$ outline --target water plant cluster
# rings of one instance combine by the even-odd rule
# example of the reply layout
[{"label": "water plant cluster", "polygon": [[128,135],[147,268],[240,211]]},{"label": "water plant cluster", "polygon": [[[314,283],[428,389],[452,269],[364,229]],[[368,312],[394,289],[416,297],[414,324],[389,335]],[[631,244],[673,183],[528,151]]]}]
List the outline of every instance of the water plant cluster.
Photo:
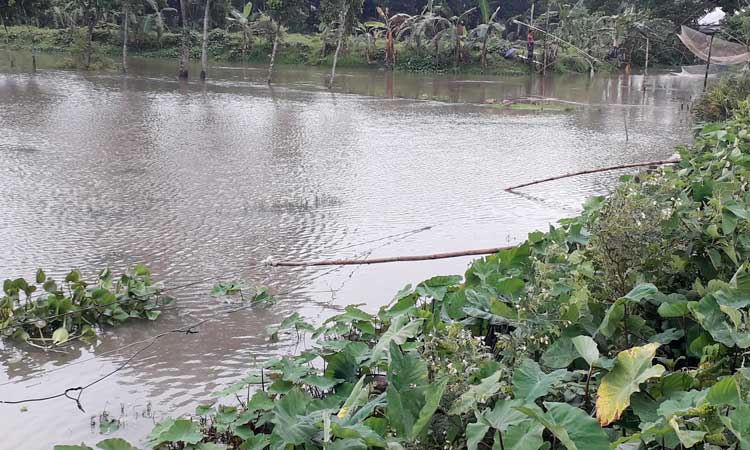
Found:
[{"label": "water plant cluster", "polygon": [[[612,196],[589,199],[581,215],[545,232],[534,232],[518,247],[475,261],[462,276],[439,276],[405,288],[374,315],[354,305],[316,327],[295,314],[269,332],[273,334],[296,333],[305,350],[293,356],[272,359],[217,395],[217,404],[198,407],[192,417],[170,419],[155,426],[145,446],[156,449],[334,450],[343,449],[461,449],[523,450],[750,449],[750,317],[750,131],[750,105],[746,104],[726,123],[705,125],[692,147],[679,149],[683,162],[654,172],[624,177]],[[100,449],[136,449],[118,438],[99,442]],[[89,449],[84,445],[55,447],[59,450]]]},{"label": "water plant cluster", "polygon": [[62,281],[56,281],[41,269],[37,271],[35,280],[29,281],[23,278],[6,279],[3,284],[3,295],[0,299],[0,337],[22,340],[29,344],[47,349],[58,347],[76,339],[89,341],[95,338],[97,329],[105,325],[113,326],[134,318],[155,320],[160,316],[162,308],[172,303],[173,299],[163,295],[161,286],[153,283],[149,269],[144,266],[136,266],[134,270],[115,277],[109,269],[102,270],[94,281],[85,281],[77,268],[68,273]]}]

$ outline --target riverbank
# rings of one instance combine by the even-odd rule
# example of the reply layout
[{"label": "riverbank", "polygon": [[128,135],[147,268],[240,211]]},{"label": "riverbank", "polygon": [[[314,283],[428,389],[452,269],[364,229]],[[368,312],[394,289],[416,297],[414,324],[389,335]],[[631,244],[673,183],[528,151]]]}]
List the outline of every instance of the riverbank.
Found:
[{"label": "riverbank", "polygon": [[[437,56],[425,48],[416,50],[399,41],[396,45],[396,70],[410,72],[479,74],[503,76],[525,75],[529,73],[528,66],[520,60],[505,59],[497,52],[489,53],[487,67],[481,67],[478,49],[470,49],[465,53],[468,60],[455,67],[453,55],[441,54]],[[28,50],[69,55],[68,67],[77,67],[83,51],[83,29],[56,29],[21,26],[12,26],[4,30],[0,39],[0,46],[14,50]],[[208,52],[210,59],[217,61],[268,64],[272,47],[271,39],[256,37],[249,41],[245,40],[242,33],[231,33],[221,29],[214,29],[209,33]],[[331,66],[333,58],[331,52],[324,54],[324,40],[322,36],[291,33],[285,35],[277,56],[276,63],[287,65]],[[365,39],[354,36],[349,39],[338,60],[338,65],[342,67],[382,68],[386,44],[382,38],[371,43]],[[179,59],[179,34],[166,32],[159,36],[148,33],[136,33],[132,36],[128,51],[130,55],[152,58]],[[121,32],[115,27],[96,28],[93,36],[95,47],[94,68],[115,67],[122,50]],[[554,70],[559,73],[588,73],[590,67],[584,59],[571,54],[561,56]],[[195,32],[191,32],[191,58],[199,61],[201,49],[201,36]],[[613,67],[602,65],[601,70],[610,71]]]}]

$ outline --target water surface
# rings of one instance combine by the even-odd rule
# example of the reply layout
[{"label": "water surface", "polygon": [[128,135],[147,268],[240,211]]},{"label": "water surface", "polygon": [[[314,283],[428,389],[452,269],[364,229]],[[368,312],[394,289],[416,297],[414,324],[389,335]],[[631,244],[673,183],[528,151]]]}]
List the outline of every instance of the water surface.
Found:
[{"label": "water surface", "polygon": [[[214,66],[209,83],[177,83],[175,62],[133,60],[130,75],[78,73],[48,69],[52,61],[40,57],[40,72],[30,75],[28,57],[19,54],[14,70],[0,64],[0,277],[32,276],[38,266],[58,276],[74,266],[90,276],[106,265],[118,270],[143,262],[168,286],[194,285],[173,291],[180,305],[153,323],[136,323],[105,331],[94,346],[78,346],[67,354],[46,354],[0,343],[0,401],[49,395],[86,383],[115,369],[139,347],[111,353],[116,348],[210,316],[225,306],[207,294],[214,281],[237,278],[270,286],[281,296],[275,308],[243,311],[202,325],[196,334],[166,335],[119,372],[83,393],[84,414],[68,398],[16,406],[0,405],[4,448],[50,448],[53,443],[97,443],[102,437],[89,419],[105,410],[124,421],[115,435],[140,441],[160,417],[193,412],[195,405],[271,356],[296,351],[288,341],[270,343],[265,329],[295,311],[317,323],[347,304],[360,303],[373,312],[400,288],[433,275],[463,273],[471,258],[360,267],[294,269],[265,267],[265,259],[355,258],[428,253],[500,246],[519,242],[529,233],[576,213],[584,198],[609,191],[618,173],[575,178],[525,189],[523,197],[502,191],[505,186],[577,170],[670,157],[674,146],[689,140],[689,114],[682,108],[701,88],[701,82],[669,76],[572,76],[543,79],[419,75],[342,69],[332,92],[323,87],[327,73],[324,69],[281,67],[272,88],[264,85],[265,67]],[[504,111],[482,103],[530,95],[553,97],[583,105],[570,114]]]}]

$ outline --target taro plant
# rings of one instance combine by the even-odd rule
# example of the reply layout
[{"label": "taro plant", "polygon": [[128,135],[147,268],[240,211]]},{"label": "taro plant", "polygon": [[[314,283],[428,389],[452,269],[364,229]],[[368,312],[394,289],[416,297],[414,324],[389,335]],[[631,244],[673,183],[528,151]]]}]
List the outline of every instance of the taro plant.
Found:
[{"label": "taro plant", "polygon": [[80,271],[76,269],[67,274],[63,280],[56,281],[41,269],[37,271],[35,279],[30,282],[23,278],[5,280],[3,284],[3,295],[0,299],[0,333],[3,337],[19,339],[32,345],[44,348],[54,348],[76,339],[89,340],[95,337],[97,329],[105,325],[112,326],[136,318],[155,320],[160,316],[162,308],[172,303],[174,299],[163,295],[160,285],[152,283],[150,271],[144,266],[137,266],[134,270],[115,277],[109,269],[102,270],[94,281],[85,281]]}]

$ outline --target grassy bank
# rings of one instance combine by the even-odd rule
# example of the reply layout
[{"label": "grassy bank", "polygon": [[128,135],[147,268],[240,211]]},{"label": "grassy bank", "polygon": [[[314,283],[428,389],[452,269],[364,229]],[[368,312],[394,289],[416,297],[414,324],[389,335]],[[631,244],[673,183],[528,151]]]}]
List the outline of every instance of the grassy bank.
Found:
[{"label": "grassy bank", "polygon": [[[297,339],[301,352],[248,368],[247,377],[217,393],[214,404],[197,407],[193,416],[166,420],[156,425],[145,445],[158,449],[350,450],[354,449],[581,450],[750,449],[750,146],[750,103],[743,101],[725,122],[704,125],[693,146],[680,148],[681,161],[677,166],[623,178],[611,196],[589,199],[578,217],[563,220],[547,232],[533,232],[519,246],[473,262],[463,275],[437,276],[399,291],[388,305],[373,314],[353,305],[317,326],[295,313],[267,331],[270,339]],[[135,449],[118,438],[99,442],[101,449]],[[90,448],[82,445],[57,448],[70,450]]]},{"label": "grassy bank", "polygon": [[[456,72],[470,74],[509,75],[523,75],[528,73],[528,67],[521,62],[503,59],[499,54],[489,54],[487,68],[480,67],[478,51],[472,50],[468,51],[468,60],[455,68],[451,54],[437,56],[425,49],[414,49],[400,42],[396,46],[397,56],[395,70],[417,72]],[[83,51],[83,29],[56,29],[16,26],[0,32],[0,45],[11,49],[36,50],[42,52],[70,55],[70,65],[75,65]],[[208,53],[211,59],[219,61],[257,63],[262,64],[268,63],[272,47],[271,39],[256,37],[246,43],[241,32],[231,33],[221,29],[213,29],[209,35]],[[323,55],[324,42],[321,35],[307,35],[290,33],[285,36],[277,57],[278,64],[328,66],[332,63],[332,55]],[[179,33],[165,33],[160,36],[153,34],[136,33],[131,35],[129,53],[135,56],[174,59],[179,57]],[[344,67],[381,67],[384,59],[384,40],[378,40],[371,46],[355,36],[349,39],[338,60],[338,65]],[[117,27],[97,28],[93,37],[99,66],[115,66],[121,51],[121,33]],[[589,67],[585,61],[572,55],[563,55],[556,69],[562,72],[575,72],[588,73]],[[191,35],[192,44],[191,56],[195,61],[200,58],[201,36],[194,31]]]}]

